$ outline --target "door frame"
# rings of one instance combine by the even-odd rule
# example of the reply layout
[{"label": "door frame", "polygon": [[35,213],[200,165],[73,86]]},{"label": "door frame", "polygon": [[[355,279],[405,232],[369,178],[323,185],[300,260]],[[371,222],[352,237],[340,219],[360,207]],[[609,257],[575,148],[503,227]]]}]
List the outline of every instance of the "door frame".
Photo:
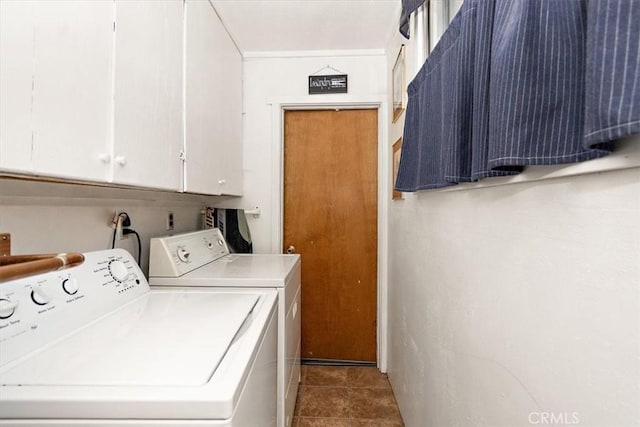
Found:
[{"label": "door frame", "polygon": [[272,108],[271,126],[272,137],[271,169],[272,173],[271,204],[273,211],[271,253],[281,253],[283,245],[284,197],[284,117],[286,110],[373,109],[378,110],[378,189],[377,193],[378,201],[377,239],[378,245],[377,264],[377,366],[382,372],[387,373],[388,355],[387,351],[388,335],[388,235],[389,204],[391,191],[390,184],[390,153],[391,149],[388,143],[389,122],[388,101],[386,96],[343,96],[339,102],[327,95],[317,95],[311,103],[309,96],[299,97],[286,97],[267,99]]}]

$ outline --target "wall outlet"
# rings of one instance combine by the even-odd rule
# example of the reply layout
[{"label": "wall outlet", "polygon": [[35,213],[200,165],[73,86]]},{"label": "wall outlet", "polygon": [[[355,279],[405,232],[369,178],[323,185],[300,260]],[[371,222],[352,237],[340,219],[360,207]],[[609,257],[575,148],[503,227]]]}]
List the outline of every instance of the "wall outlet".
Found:
[{"label": "wall outlet", "polygon": [[115,211],[111,222],[111,228],[115,230],[116,236],[116,240],[122,240],[126,237],[123,234],[123,218],[116,213]]},{"label": "wall outlet", "polygon": [[166,229],[167,230],[174,230],[174,216],[173,212],[168,212],[167,218]]},{"label": "wall outlet", "polygon": [[122,225],[123,219],[120,217],[119,216],[117,221],[116,228],[116,239],[118,240],[122,240],[126,237],[123,234],[123,229]]}]

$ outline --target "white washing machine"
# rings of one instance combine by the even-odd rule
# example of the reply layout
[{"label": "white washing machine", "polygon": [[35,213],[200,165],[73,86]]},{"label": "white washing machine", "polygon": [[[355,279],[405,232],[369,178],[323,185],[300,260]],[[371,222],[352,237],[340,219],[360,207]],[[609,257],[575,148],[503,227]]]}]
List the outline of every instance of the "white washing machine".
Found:
[{"label": "white washing machine", "polygon": [[300,376],[300,333],[301,263],[299,255],[239,254],[230,254],[220,230],[214,228],[205,230],[151,239],[150,248],[149,280],[152,287],[175,285],[200,288],[213,286],[218,287],[233,287],[239,289],[275,289],[278,293],[278,358],[277,377],[278,427],[291,427]]},{"label": "white washing machine", "polygon": [[86,253],[84,264],[77,267],[2,283],[0,287],[0,425],[148,426],[273,427],[276,423],[277,292],[269,289],[235,290],[172,287],[151,289],[129,252],[119,249]]}]

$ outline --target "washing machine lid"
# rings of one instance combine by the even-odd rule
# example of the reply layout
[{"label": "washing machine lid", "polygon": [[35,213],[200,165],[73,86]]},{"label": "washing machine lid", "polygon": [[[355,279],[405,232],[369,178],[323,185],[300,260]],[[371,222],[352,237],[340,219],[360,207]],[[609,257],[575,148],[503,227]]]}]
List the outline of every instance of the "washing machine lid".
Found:
[{"label": "washing machine lid", "polygon": [[295,272],[300,262],[300,255],[257,254],[229,254],[177,278],[166,279],[160,278],[150,278],[150,285],[206,286],[250,287],[254,288],[267,287],[284,287]]},{"label": "washing machine lid", "polygon": [[259,298],[257,294],[208,293],[173,290],[154,290],[37,352],[20,359],[16,365],[1,374],[3,385],[108,386],[193,386],[207,383]]}]

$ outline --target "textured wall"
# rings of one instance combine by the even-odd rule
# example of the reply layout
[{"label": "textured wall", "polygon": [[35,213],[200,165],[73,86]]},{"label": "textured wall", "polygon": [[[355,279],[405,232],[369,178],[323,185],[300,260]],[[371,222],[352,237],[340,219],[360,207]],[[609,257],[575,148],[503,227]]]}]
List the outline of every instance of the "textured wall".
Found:
[{"label": "textured wall", "polygon": [[576,413],[581,425],[606,426],[627,426],[640,424],[640,225],[640,169],[634,169],[522,184],[451,192],[422,192],[394,205],[390,212],[390,375],[407,426],[528,425],[541,419],[537,412],[547,412],[563,417],[566,425]]},{"label": "textured wall", "polygon": [[[404,200],[391,202],[389,212],[389,294],[388,317],[389,351],[388,372],[406,427],[571,425],[590,426],[640,426],[640,137],[635,137],[606,158],[569,166],[528,168],[525,174],[514,178],[486,180],[449,190],[425,191],[406,195]],[[407,45],[407,81],[411,80],[419,65],[414,42],[393,34],[387,50],[387,68],[391,70],[401,43]],[[390,145],[402,135],[403,117],[389,128]]]}]

